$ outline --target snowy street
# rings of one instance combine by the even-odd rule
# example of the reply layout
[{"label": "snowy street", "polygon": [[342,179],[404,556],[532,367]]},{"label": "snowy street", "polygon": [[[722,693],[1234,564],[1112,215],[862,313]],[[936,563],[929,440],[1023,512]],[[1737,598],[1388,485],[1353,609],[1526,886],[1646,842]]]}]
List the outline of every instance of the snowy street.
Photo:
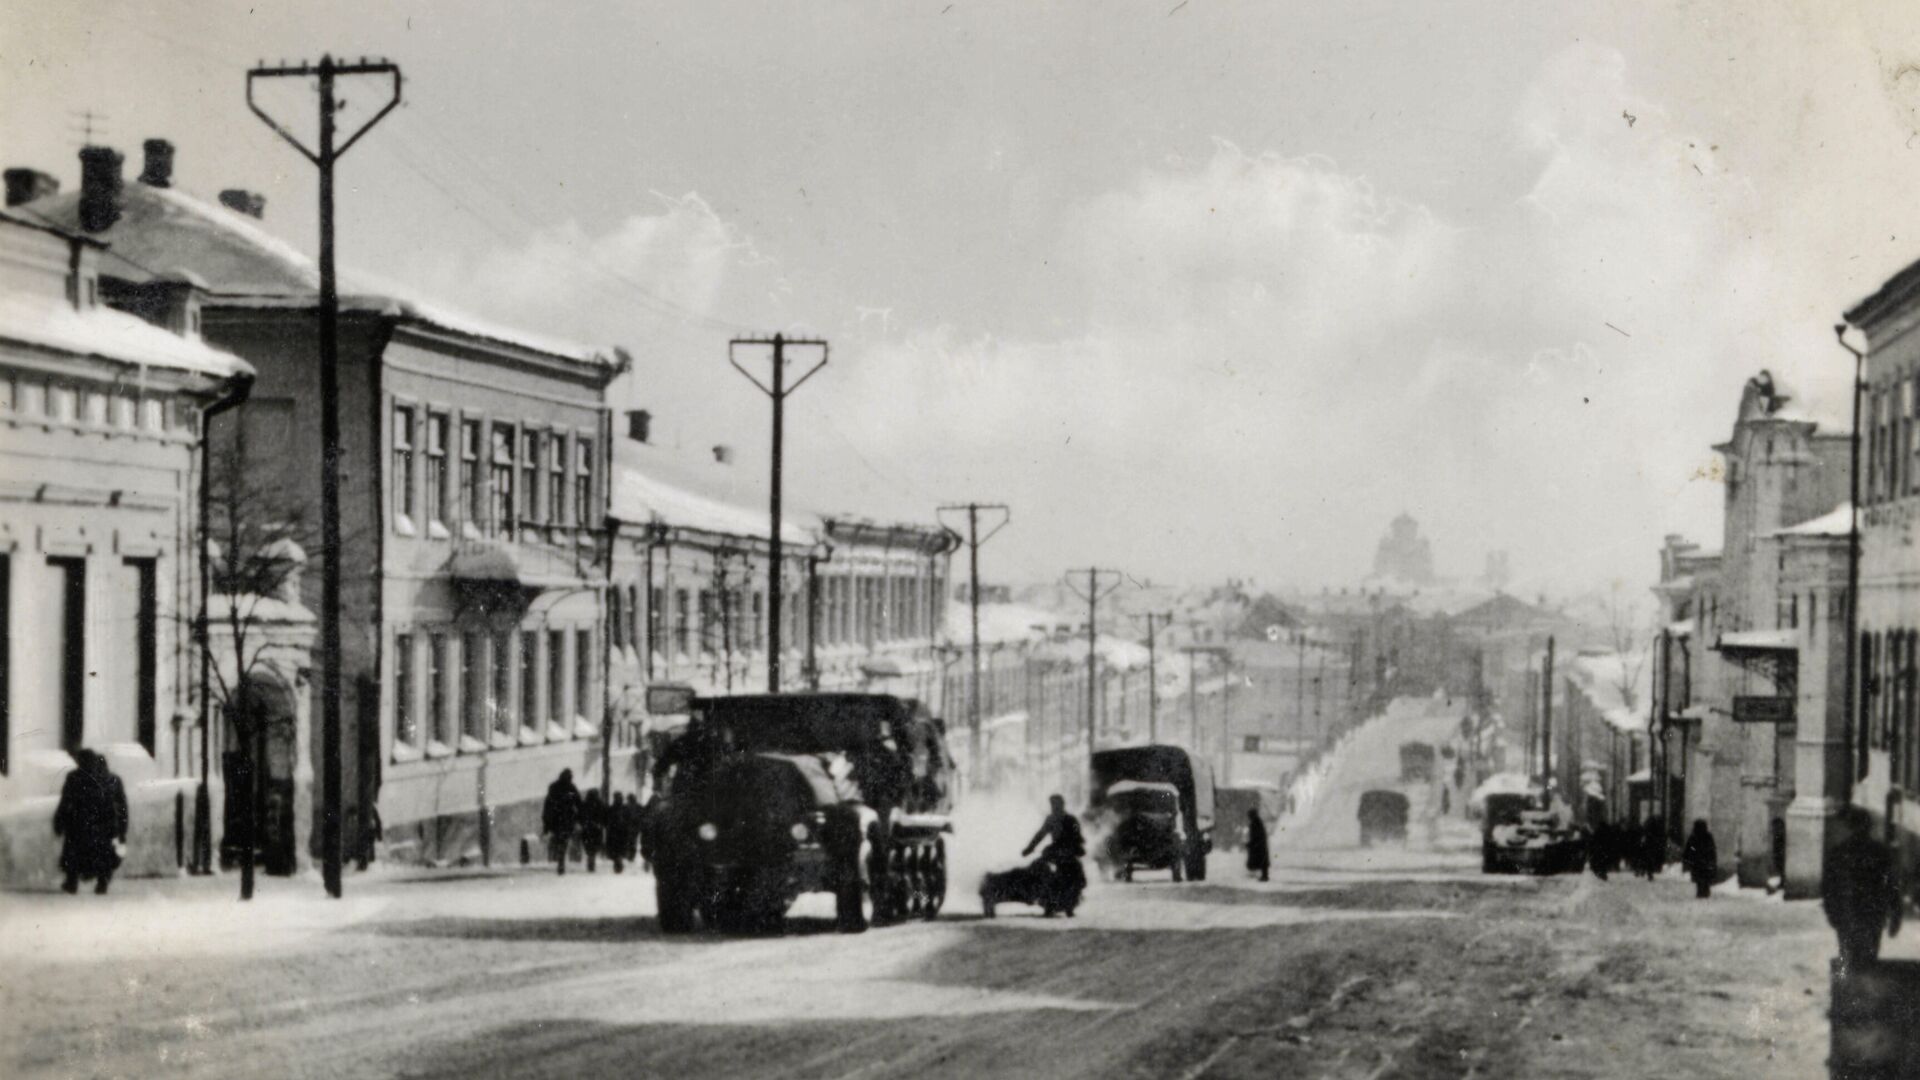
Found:
[{"label": "snowy street", "polygon": [[[1436,848],[1416,826],[1411,848],[1368,851],[1282,830],[1274,882],[1250,882],[1233,853],[1215,852],[1206,884],[1095,884],[1076,920],[1046,920],[1016,905],[985,921],[966,877],[938,921],[835,934],[827,897],[803,899],[784,938],[662,937],[654,923],[651,883],[644,875],[513,870],[380,873],[351,880],[345,901],[328,902],[312,880],[270,880],[256,903],[235,904],[230,879],[129,881],[106,898],[17,893],[0,896],[0,1073],[9,1076],[778,1076],[1501,1077],[1582,1076],[1801,1077],[1820,1074],[1825,1053],[1827,931],[1817,908],[1728,892],[1698,904],[1684,880],[1483,878],[1465,825],[1446,827]],[[1425,709],[1402,709],[1354,738],[1394,737],[1434,720]],[[1333,807],[1360,778],[1336,760],[1316,806]],[[1325,809],[1305,816],[1330,833],[1352,814]],[[1011,856],[1022,839],[998,835],[991,843]]]}]

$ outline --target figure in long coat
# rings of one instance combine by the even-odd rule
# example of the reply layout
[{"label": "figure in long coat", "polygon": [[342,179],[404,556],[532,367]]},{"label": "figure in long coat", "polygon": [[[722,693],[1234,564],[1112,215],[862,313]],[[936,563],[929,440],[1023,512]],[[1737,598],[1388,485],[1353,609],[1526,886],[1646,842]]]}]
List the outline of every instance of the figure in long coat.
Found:
[{"label": "figure in long coat", "polygon": [[1683,850],[1682,865],[1695,884],[1697,898],[1709,898],[1713,881],[1718,872],[1717,844],[1705,821],[1697,818]]},{"label": "figure in long coat", "polygon": [[543,808],[543,831],[550,837],[549,849],[554,855],[558,873],[564,875],[568,850],[580,822],[582,803],[580,794],[573,781],[570,769],[563,769],[558,778],[550,785]]},{"label": "figure in long coat", "polygon": [[1902,902],[1891,850],[1872,835],[1872,821],[1865,810],[1851,805],[1840,812],[1840,823],[1847,835],[1827,851],[1822,878],[1822,904],[1828,920],[1838,934],[1843,975],[1876,963],[1884,934],[1899,929]]},{"label": "figure in long coat", "polygon": [[60,866],[64,874],[62,889],[69,894],[77,892],[80,879],[96,880],[95,894],[105,894],[121,859],[115,848],[116,841],[124,844],[129,826],[128,806],[121,780],[111,772],[105,758],[94,750],[80,749],[72,752],[77,766],[67,774],[52,822],[53,832],[63,838]]},{"label": "figure in long coat", "polygon": [[1257,809],[1249,808],[1248,815],[1246,850],[1246,864],[1249,872],[1258,873],[1260,881],[1269,881],[1270,865],[1269,839],[1266,827]]}]

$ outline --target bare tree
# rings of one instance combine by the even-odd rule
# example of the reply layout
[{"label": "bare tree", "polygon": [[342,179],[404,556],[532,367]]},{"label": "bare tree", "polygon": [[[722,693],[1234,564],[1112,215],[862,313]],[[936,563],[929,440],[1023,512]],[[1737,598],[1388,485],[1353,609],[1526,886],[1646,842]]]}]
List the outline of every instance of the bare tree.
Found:
[{"label": "bare tree", "polygon": [[1610,594],[1608,615],[1610,643],[1615,654],[1620,660],[1617,688],[1624,706],[1631,713],[1639,707],[1639,680],[1649,660],[1649,652],[1640,648],[1644,622],[1633,604],[1622,599],[1620,587],[1617,583]]}]

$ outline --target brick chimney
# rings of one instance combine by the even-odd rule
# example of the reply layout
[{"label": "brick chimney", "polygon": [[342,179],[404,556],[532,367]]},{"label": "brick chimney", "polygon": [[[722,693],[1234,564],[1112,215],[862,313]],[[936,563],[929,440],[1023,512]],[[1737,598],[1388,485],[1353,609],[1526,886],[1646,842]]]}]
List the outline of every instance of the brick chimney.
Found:
[{"label": "brick chimney", "polygon": [[648,443],[650,439],[652,416],[650,411],[641,409],[627,411],[626,415],[628,423],[628,436],[631,440],[642,443]]},{"label": "brick chimney", "polygon": [[220,191],[218,198],[221,204],[230,210],[258,219],[264,216],[265,197],[244,189],[231,188]]},{"label": "brick chimney", "polygon": [[159,188],[170,188],[174,157],[174,147],[167,139],[151,138],[144,141],[143,146],[144,159],[143,170],[138,179],[143,185]]},{"label": "brick chimney", "polygon": [[123,156],[112,148],[101,146],[86,146],[80,152],[82,178],[79,205],[79,222],[87,232],[99,232],[111,227],[120,217],[123,186],[122,172]]},{"label": "brick chimney", "polygon": [[6,169],[4,173],[5,189],[5,205],[9,207],[21,205],[57,193],[59,189],[59,182],[52,175],[30,168],[16,167]]},{"label": "brick chimney", "polygon": [[731,446],[724,444],[712,446],[712,452],[715,462],[722,465],[731,465],[735,452]]}]

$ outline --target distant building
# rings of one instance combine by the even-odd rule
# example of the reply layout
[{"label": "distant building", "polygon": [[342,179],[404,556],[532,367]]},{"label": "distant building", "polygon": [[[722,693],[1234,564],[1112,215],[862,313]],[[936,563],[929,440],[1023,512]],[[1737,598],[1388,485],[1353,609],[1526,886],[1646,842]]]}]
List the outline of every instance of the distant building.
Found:
[{"label": "distant building", "polygon": [[1421,585],[1431,584],[1435,578],[1430,541],[1420,535],[1418,523],[1409,514],[1403,513],[1393,520],[1377,548],[1373,568],[1374,577]]},{"label": "distant building", "polygon": [[[160,326],[108,308],[100,300],[101,241],[8,210],[0,215],[0,883],[16,885],[57,881],[58,843],[49,822],[75,749],[101,751],[126,785],[131,821],[125,873],[173,873],[186,855],[175,839],[190,834],[196,770],[207,737],[196,721],[197,652],[190,633],[198,607],[195,549],[205,413],[244,396],[253,374],[247,363],[202,341],[197,322],[198,292],[184,279],[160,284],[170,306]],[[50,183],[21,183],[9,172],[9,195],[49,194]]]}]

